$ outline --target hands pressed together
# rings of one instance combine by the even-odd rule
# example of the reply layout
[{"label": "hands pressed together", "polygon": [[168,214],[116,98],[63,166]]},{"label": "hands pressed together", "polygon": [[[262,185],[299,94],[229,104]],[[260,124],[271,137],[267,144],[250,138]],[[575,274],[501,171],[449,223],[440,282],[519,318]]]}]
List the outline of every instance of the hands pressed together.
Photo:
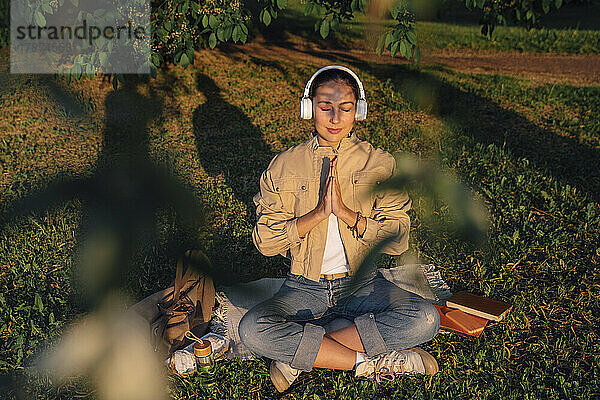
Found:
[{"label": "hands pressed together", "polygon": [[325,188],[322,193],[322,196],[316,209],[323,219],[328,217],[332,213],[341,219],[350,212],[354,214],[343,202],[339,182],[337,178],[337,158],[333,158],[330,162],[329,174],[325,183]]},{"label": "hands pressed together", "polygon": [[341,192],[339,181],[337,175],[337,158],[333,158],[330,163],[329,174],[325,182],[325,186],[318,204],[314,210],[298,219],[296,223],[298,231],[300,237],[302,237],[321,221],[328,218],[332,213],[343,221],[349,226],[353,226],[357,224],[357,232],[364,232],[366,225],[366,220],[362,216],[357,223],[357,213],[347,207],[343,202]]}]

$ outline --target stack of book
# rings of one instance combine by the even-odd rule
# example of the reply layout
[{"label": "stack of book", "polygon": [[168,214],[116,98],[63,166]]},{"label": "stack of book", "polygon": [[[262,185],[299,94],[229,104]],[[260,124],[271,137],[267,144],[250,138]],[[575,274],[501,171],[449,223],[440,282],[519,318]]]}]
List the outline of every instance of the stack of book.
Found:
[{"label": "stack of book", "polygon": [[463,291],[452,295],[446,302],[446,306],[435,305],[440,315],[440,329],[447,331],[470,336],[479,337],[490,320],[498,322],[504,319],[512,308],[512,305],[504,302],[491,299],[476,295]]}]

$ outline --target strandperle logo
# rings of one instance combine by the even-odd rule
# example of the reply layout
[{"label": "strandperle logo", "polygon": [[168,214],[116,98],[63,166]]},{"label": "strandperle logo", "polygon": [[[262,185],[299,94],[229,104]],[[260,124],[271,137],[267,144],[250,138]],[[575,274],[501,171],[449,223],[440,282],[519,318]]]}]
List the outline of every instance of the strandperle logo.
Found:
[{"label": "strandperle logo", "polygon": [[126,37],[131,40],[134,37],[139,40],[143,40],[146,34],[145,27],[141,26],[134,27],[132,21],[128,21],[126,26],[111,27],[113,26],[100,27],[92,25],[88,26],[87,22],[84,18],[83,24],[75,27],[67,26],[44,26],[44,27],[32,25],[26,26],[17,26],[16,30],[18,40],[28,39],[32,40],[41,39],[56,40],[75,39],[86,40],[90,45],[101,36],[109,40],[115,39],[120,40]]},{"label": "strandperle logo", "polygon": [[119,1],[107,0],[26,0],[11,2],[11,73],[67,73],[75,75],[105,73],[113,74],[150,72],[150,0],[123,0]]}]

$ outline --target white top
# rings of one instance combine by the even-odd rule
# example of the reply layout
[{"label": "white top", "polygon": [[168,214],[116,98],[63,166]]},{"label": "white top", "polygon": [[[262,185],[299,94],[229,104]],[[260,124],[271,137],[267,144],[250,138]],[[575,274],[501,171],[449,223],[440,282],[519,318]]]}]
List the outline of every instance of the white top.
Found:
[{"label": "white top", "polygon": [[343,244],[339,230],[338,219],[332,212],[329,217],[328,230],[322,265],[321,270],[321,274],[333,274],[342,273],[348,271],[348,265]]}]

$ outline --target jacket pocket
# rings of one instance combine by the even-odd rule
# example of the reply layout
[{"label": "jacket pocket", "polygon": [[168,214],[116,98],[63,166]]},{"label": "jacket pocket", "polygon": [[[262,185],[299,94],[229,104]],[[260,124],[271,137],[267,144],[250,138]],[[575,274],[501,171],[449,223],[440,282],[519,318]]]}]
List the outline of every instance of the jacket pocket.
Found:
[{"label": "jacket pocket", "polygon": [[375,200],[375,194],[373,191],[375,188],[381,181],[380,175],[372,172],[354,172],[352,175],[352,181],[355,207],[359,209],[364,216],[369,216],[373,208]]},{"label": "jacket pocket", "polygon": [[286,177],[273,180],[274,186],[274,190],[280,195],[282,202],[282,209],[288,212],[293,213],[295,217],[303,216],[307,211],[303,208],[306,208],[309,185],[309,180],[305,178],[293,177]]}]

